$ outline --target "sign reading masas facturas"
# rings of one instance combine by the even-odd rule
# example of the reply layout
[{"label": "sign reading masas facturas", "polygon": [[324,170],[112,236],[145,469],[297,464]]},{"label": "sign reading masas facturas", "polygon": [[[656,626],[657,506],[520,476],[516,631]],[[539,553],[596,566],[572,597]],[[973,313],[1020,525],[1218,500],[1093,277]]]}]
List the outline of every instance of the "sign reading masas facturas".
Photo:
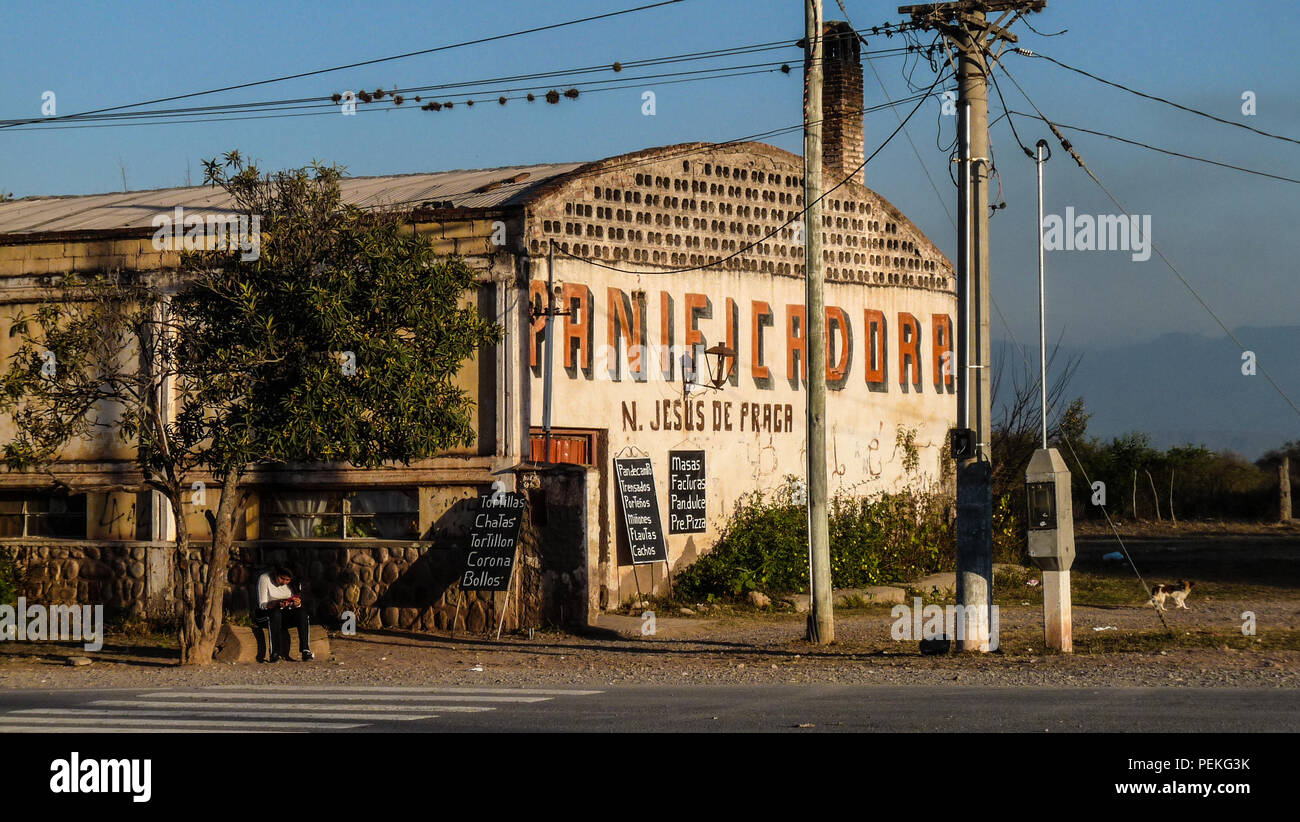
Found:
[{"label": "sign reading masas facturas", "polygon": [[706,501],[705,452],[701,450],[669,451],[669,533],[702,533],[706,531]]},{"label": "sign reading masas facturas", "polygon": [[504,591],[508,588],[519,538],[526,501],[523,494],[498,492],[480,497],[470,532],[467,548],[466,567],[460,580],[462,590]]},{"label": "sign reading masas facturas", "polygon": [[668,556],[658,503],[652,465],[650,457],[636,458],[619,458],[614,460],[620,500],[633,564],[642,564],[667,561]]}]

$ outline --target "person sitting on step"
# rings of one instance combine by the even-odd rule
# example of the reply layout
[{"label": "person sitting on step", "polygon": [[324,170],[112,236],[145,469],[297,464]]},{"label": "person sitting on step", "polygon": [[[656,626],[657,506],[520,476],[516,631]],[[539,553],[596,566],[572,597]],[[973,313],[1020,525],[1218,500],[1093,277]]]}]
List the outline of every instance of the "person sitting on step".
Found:
[{"label": "person sitting on step", "polygon": [[292,573],[287,567],[278,566],[272,570],[262,574],[258,581],[258,619],[267,618],[269,625],[269,639],[270,651],[267,661],[273,663],[280,660],[293,661],[288,652],[289,627],[296,625],[302,661],[314,659],[309,642],[309,617],[301,597],[293,592],[291,585],[293,578]]}]

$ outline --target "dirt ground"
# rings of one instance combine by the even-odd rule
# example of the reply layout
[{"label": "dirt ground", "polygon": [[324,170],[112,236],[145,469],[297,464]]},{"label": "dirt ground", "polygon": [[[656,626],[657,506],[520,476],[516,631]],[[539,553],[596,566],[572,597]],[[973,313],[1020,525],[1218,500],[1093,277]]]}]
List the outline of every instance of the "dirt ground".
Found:
[{"label": "dirt ground", "polygon": [[[303,663],[179,668],[168,638],[109,638],[103,650],[92,655],[68,644],[0,643],[0,688],[136,688],[239,684],[576,686],[593,687],[616,684],[814,682],[851,684],[1117,687],[1245,687],[1294,688],[1300,685],[1300,538],[1289,532],[1136,536],[1124,542],[1146,583],[1190,579],[1197,583],[1185,609],[1166,612],[1167,631],[1145,600],[1130,564],[1102,558],[1118,548],[1113,539],[1081,538],[1074,573],[1074,654],[1043,653],[1040,591],[1034,571],[999,576],[994,594],[1000,609],[999,649],[992,654],[922,656],[917,642],[893,639],[890,606],[878,605],[837,611],[835,644],[819,647],[804,641],[804,614],[713,606],[690,616],[659,610],[655,635],[641,637],[639,617],[606,618],[596,627],[580,633],[549,630],[490,638],[384,631],[332,637],[332,658]],[[70,668],[64,660],[77,654],[93,658],[91,665]],[[1245,612],[1253,612],[1256,634],[1242,633]]]}]

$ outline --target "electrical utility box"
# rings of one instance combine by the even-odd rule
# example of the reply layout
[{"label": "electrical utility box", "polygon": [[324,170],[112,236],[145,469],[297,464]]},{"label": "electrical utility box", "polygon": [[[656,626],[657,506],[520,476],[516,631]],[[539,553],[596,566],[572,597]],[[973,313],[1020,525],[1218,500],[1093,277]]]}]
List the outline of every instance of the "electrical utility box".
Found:
[{"label": "electrical utility box", "polygon": [[959,462],[976,458],[976,438],[975,433],[972,429],[964,428],[954,428],[949,430],[950,457]]},{"label": "electrical utility box", "polygon": [[1071,568],[1075,555],[1071,492],[1071,475],[1057,448],[1035,450],[1025,475],[1028,504],[1028,551],[1031,558],[1040,569],[1047,571],[1067,571]]}]

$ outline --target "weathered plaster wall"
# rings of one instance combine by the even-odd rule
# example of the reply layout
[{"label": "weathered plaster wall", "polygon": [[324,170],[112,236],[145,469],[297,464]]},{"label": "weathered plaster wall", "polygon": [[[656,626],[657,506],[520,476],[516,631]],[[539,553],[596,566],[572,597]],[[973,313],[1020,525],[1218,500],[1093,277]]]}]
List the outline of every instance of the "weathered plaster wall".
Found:
[{"label": "weathered plaster wall", "polygon": [[[670,561],[677,570],[708,549],[738,498],[752,490],[778,487],[787,475],[803,475],[806,456],[803,246],[795,225],[781,226],[803,208],[797,157],[752,143],[732,153],[655,160],[649,151],[640,163],[620,157],[609,169],[562,184],[530,208],[528,243],[535,260],[556,241],[555,274],[561,316],[555,318],[554,427],[607,430],[609,455],[636,448],[654,459],[660,507],[667,528],[669,451],[705,450],[708,487],[707,530],[701,534],[669,534]],[[951,267],[941,253],[884,199],[853,182],[827,196],[824,230],[829,336],[827,410],[831,492],[864,493],[939,480],[945,434],[955,416],[955,382],[951,351],[956,312]],[[720,392],[693,386],[684,394],[682,356],[722,342],[738,353],[733,371]],[[666,587],[662,567],[633,579],[624,547],[618,570],[607,564],[602,578],[609,600],[625,600],[641,589]],[[530,423],[542,425],[544,317],[529,322]],[[545,262],[531,268],[530,301],[539,308],[546,299]],[[914,471],[904,469],[906,449],[896,446],[900,432],[913,432],[920,462]],[[615,537],[623,530],[616,503],[610,503],[607,524]],[[756,241],[760,244],[731,260],[725,257]],[[709,381],[701,359],[699,382]],[[708,264],[707,270],[672,271]]]}]

